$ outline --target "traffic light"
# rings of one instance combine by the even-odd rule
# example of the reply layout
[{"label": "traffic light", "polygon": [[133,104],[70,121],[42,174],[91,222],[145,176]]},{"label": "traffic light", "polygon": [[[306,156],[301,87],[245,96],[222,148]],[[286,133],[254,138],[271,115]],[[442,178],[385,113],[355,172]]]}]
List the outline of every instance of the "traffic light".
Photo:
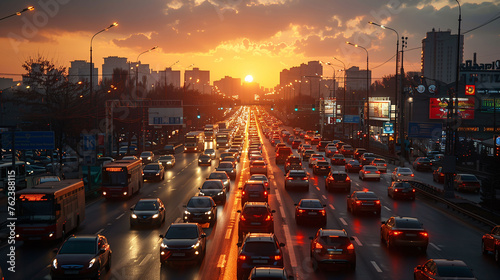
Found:
[{"label": "traffic light", "polygon": [[316,111],[316,109],[315,104],[312,104],[312,111]]},{"label": "traffic light", "polygon": [[197,118],[200,119],[201,117],[199,109],[197,111]]},{"label": "traffic light", "polygon": [[494,137],[495,147],[494,154],[496,157],[500,157],[500,135],[495,135]]},{"label": "traffic light", "polygon": [[298,105],[295,105],[295,109],[293,110],[298,111]]},{"label": "traffic light", "polygon": [[271,111],[275,110],[274,109],[272,104],[271,107]]}]

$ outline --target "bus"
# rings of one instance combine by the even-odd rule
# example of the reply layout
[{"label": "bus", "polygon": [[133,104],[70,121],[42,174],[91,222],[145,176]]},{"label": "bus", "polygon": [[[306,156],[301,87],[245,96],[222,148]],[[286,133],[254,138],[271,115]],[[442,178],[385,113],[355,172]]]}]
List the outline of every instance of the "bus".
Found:
[{"label": "bus", "polygon": [[205,141],[210,141],[215,140],[215,136],[218,132],[219,128],[218,124],[207,124],[206,126],[205,124],[204,133]]},{"label": "bus", "polygon": [[83,181],[76,179],[72,179],[54,182],[49,182],[16,192],[16,206],[15,204],[17,222],[16,227],[16,239],[27,241],[34,240],[49,240],[64,239],[67,233],[77,228],[82,223],[85,218],[85,190]]},{"label": "bus", "polygon": [[228,133],[223,133],[219,132],[216,137],[216,145],[217,149],[222,148],[226,149],[230,147],[230,137]]},{"label": "bus", "polygon": [[134,194],[139,192],[143,185],[142,164],[142,160],[117,160],[117,161],[106,164],[102,168],[102,183],[101,188],[103,196],[107,199],[116,198],[129,198]]},{"label": "bus", "polygon": [[[21,161],[15,161],[15,181],[17,190],[27,188],[27,179],[26,166],[25,162]],[[12,162],[0,162],[0,191],[7,193],[8,181],[7,175],[9,170],[12,170]]]},{"label": "bus", "polygon": [[204,146],[205,142],[204,137],[204,132],[198,131],[194,131],[186,134],[184,140],[184,152],[203,152],[204,150]]}]

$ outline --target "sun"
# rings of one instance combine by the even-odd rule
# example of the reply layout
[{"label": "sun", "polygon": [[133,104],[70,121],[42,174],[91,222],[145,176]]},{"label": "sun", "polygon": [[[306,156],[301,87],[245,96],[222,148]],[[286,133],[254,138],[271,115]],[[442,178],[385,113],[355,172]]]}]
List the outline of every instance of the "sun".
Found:
[{"label": "sun", "polygon": [[249,83],[253,82],[253,76],[251,75],[247,75],[244,80],[245,80],[245,82]]}]

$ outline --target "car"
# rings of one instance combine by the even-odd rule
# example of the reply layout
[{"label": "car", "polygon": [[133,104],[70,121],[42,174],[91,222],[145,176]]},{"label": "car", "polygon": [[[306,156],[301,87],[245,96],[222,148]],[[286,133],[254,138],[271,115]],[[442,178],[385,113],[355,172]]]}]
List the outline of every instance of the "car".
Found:
[{"label": "car", "polygon": [[198,166],[202,166],[203,165],[207,166],[211,166],[212,162],[212,160],[210,156],[209,155],[201,154],[200,154],[198,158]]},{"label": "car", "polygon": [[308,150],[303,150],[302,155],[302,161],[310,160],[309,159],[313,154],[315,154],[315,151],[311,149],[306,149]]},{"label": "car", "polygon": [[164,180],[164,176],[165,174],[163,165],[160,163],[148,163],[143,169],[143,176],[144,180],[155,180],[160,181]]},{"label": "car", "polygon": [[302,169],[303,170],[290,170],[285,176],[285,180],[284,184],[285,190],[289,190],[291,188],[298,188],[303,190],[304,191],[308,191],[309,189],[309,175],[306,171]]},{"label": "car", "polygon": [[345,165],[345,171],[346,173],[355,172],[359,172],[359,171],[362,167],[359,161],[354,159],[350,159]]},{"label": "car", "polygon": [[367,152],[368,151],[364,148],[356,148],[353,154],[353,158],[359,160],[363,154]]},{"label": "car", "polygon": [[473,280],[477,279],[474,275],[470,268],[462,260],[442,259],[431,259],[427,261],[426,260],[425,264],[416,266],[414,269],[414,280],[445,280],[449,279],[460,280]]},{"label": "car", "polygon": [[292,149],[289,147],[281,147],[277,149],[276,154],[276,158],[275,160],[276,164],[284,164],[287,158],[293,154]]},{"label": "car", "polygon": [[130,216],[130,227],[132,228],[139,225],[155,225],[160,227],[165,220],[165,207],[162,201],[158,198],[143,198],[138,201],[134,206],[130,208],[131,213]]},{"label": "car", "polygon": [[267,187],[269,186],[269,181],[266,175],[262,174],[253,174],[249,179],[249,181],[260,181],[264,182],[264,186]]},{"label": "car", "polygon": [[208,196],[210,197],[217,203],[225,204],[226,202],[227,191],[221,179],[207,179],[199,189],[199,196]]},{"label": "car", "polygon": [[255,160],[250,163],[249,170],[250,174],[264,174],[267,176],[268,173],[267,166],[266,162],[263,160]]},{"label": "car", "polygon": [[375,166],[381,172],[387,173],[387,164],[385,160],[386,159],[376,158],[371,162],[371,165]]},{"label": "car", "polygon": [[428,232],[423,227],[417,218],[393,216],[386,221],[383,221],[381,226],[380,233],[381,241],[385,243],[388,249],[398,246],[403,246],[408,247],[408,246],[420,248],[422,252],[426,252],[429,241]]},{"label": "car", "polygon": [[154,158],[154,153],[151,151],[145,151],[141,153],[139,159],[143,161],[141,162],[145,165],[152,162]]},{"label": "car", "polygon": [[251,271],[249,275],[248,280],[253,280],[257,279],[266,280],[274,280],[272,279],[281,280],[286,280],[293,279],[293,276],[287,274],[286,270],[284,268],[264,267],[254,267]]},{"label": "car", "polygon": [[55,250],[57,254],[52,261],[50,273],[52,279],[59,279],[84,278],[99,279],[105,269],[110,272],[112,256],[112,250],[105,236],[98,234],[96,235],[72,235],[63,243],[59,250]]},{"label": "car", "polygon": [[482,236],[482,254],[486,255],[489,251],[493,253],[495,262],[500,265],[500,225],[497,225],[492,229],[490,233],[487,233]]},{"label": "car", "polygon": [[388,188],[388,196],[394,199],[399,198],[404,198],[408,199],[415,200],[415,189],[409,182],[401,181],[393,181],[389,187]]},{"label": "car", "polygon": [[124,156],[128,154],[129,148],[128,146],[122,146],[119,148],[118,155],[119,156]]},{"label": "car", "polygon": [[228,151],[229,152],[233,153],[233,155],[237,160],[237,162],[240,162],[240,150],[237,148],[229,148]]},{"label": "car", "polygon": [[371,164],[372,161],[376,158],[375,154],[371,153],[365,152],[359,159],[362,165],[367,165]]},{"label": "car", "polygon": [[392,181],[409,180],[413,180],[414,178],[414,174],[412,170],[410,168],[406,167],[396,167],[392,173],[391,175],[391,179]]},{"label": "car", "polygon": [[51,175],[45,175],[47,176],[43,176],[36,178],[34,185],[38,185],[45,183],[52,182],[57,182],[61,181],[61,178],[59,176]]},{"label": "car", "polygon": [[244,186],[240,188],[242,190],[241,199],[241,203],[242,207],[246,202],[264,202],[268,203],[268,199],[270,188],[266,186],[264,182],[262,181],[252,181],[248,180],[250,181],[245,182]]},{"label": "car", "polygon": [[234,154],[235,153],[231,152],[225,151],[227,152],[222,152],[219,156],[219,162],[223,161],[224,158],[229,156],[233,156],[234,158]]},{"label": "car", "polygon": [[359,177],[359,179],[363,180],[363,181],[367,179],[373,179],[379,181],[380,181],[381,177],[380,172],[377,167],[369,165],[366,165],[362,167],[358,173]]},{"label": "car", "polygon": [[279,144],[281,143],[281,139],[280,141],[279,136],[273,136],[275,137],[271,140],[271,144],[274,148],[277,144]]},{"label": "car", "polygon": [[332,158],[331,159],[331,164],[334,165],[345,165],[346,161],[345,156],[342,154],[334,154]]},{"label": "car", "polygon": [[442,171],[442,167],[438,167],[437,169],[433,170],[433,181],[438,183],[442,183],[443,184],[445,180],[445,175]]},{"label": "car", "polygon": [[279,143],[275,145],[275,152],[277,152],[279,148],[286,147],[287,147],[286,143]]},{"label": "car", "polygon": [[295,220],[297,225],[303,224],[307,222],[318,224],[322,227],[326,226],[327,220],[325,207],[327,205],[323,205],[319,199],[300,199],[299,203],[295,204]]},{"label": "car", "polygon": [[433,169],[435,169],[442,166],[444,162],[445,155],[443,154],[437,154],[432,157],[433,158],[428,158],[430,159],[430,163]]},{"label": "car", "polygon": [[273,233],[249,233],[244,237],[243,241],[237,243],[239,250],[237,262],[237,279],[240,280],[247,278],[251,270],[255,267],[273,267],[282,268],[284,267],[283,258],[283,253],[282,249],[285,245],[284,243],[280,243],[277,238]]},{"label": "car", "polygon": [[310,144],[302,143],[301,143],[297,149],[299,151],[296,151],[300,154],[305,150],[312,149],[312,146]]},{"label": "car", "polygon": [[432,171],[432,166],[430,162],[429,158],[423,157],[417,157],[412,164],[415,171],[421,171],[423,170]]},{"label": "car", "polygon": [[325,151],[325,147],[330,143],[332,142],[328,141],[325,141],[323,140],[321,141],[317,144],[316,149],[319,152],[323,152]]},{"label": "car", "polygon": [[206,179],[221,179],[228,193],[230,192],[230,187],[231,183],[230,182],[230,178],[225,171],[213,171]]},{"label": "car", "polygon": [[236,177],[236,169],[233,163],[228,161],[226,162],[222,161],[222,163],[221,161],[216,169],[216,171],[225,171],[228,175],[230,178],[234,180]]},{"label": "car", "polygon": [[368,212],[375,213],[379,216],[381,211],[381,206],[380,199],[376,196],[374,192],[370,191],[355,191],[347,196],[347,208],[348,212],[356,213],[359,212]]},{"label": "car", "polygon": [[333,156],[334,154],[338,153],[338,149],[337,149],[335,144],[331,143],[329,143],[325,148],[325,156],[329,158]]},{"label": "car", "polygon": [[174,155],[175,153],[175,147],[174,145],[170,145],[168,144],[164,146],[162,151],[164,155],[165,154],[169,154]]},{"label": "car", "polygon": [[327,191],[331,191],[335,189],[341,189],[345,191],[346,192],[350,192],[351,188],[351,181],[347,173],[346,172],[338,171],[330,171],[328,175],[325,180],[325,187]]},{"label": "car", "polygon": [[196,223],[173,223],[168,228],[165,234],[159,236],[162,240],[160,246],[160,261],[162,265],[168,262],[179,261],[186,261],[184,262],[194,261],[201,262],[204,258],[206,250],[206,236],[200,224]]},{"label": "car", "polygon": [[352,242],[354,238],[349,236],[345,230],[341,229],[326,229],[320,228],[316,233],[314,237],[310,237],[311,241],[310,250],[310,254],[314,270],[319,269],[317,268],[336,266],[344,267],[354,272],[356,265],[356,255],[354,246]]},{"label": "car", "polygon": [[213,159],[211,160],[216,159],[216,153],[215,149],[205,149],[203,153],[204,154],[210,156],[210,158]]},{"label": "car", "polygon": [[237,158],[234,156],[226,156],[222,158],[221,162],[232,162],[235,167],[237,166],[238,162]]},{"label": "car", "polygon": [[454,189],[458,191],[468,191],[478,193],[480,192],[481,184],[481,183],[474,174],[457,174],[454,179]]},{"label": "car", "polygon": [[186,208],[183,213],[183,222],[201,223],[200,224],[206,223],[215,224],[217,217],[217,209],[215,201],[211,197],[207,196],[195,196],[191,197],[187,204],[182,207]]},{"label": "car", "polygon": [[308,164],[309,167],[312,167],[317,160],[325,160],[324,156],[322,154],[318,154],[316,153],[314,154],[313,154],[309,157]]},{"label": "car", "polygon": [[289,156],[286,160],[284,166],[285,173],[286,173],[290,170],[300,170],[304,167],[302,167],[302,162],[300,158],[296,156]]},{"label": "car", "polygon": [[269,205],[265,202],[247,202],[243,205],[242,210],[237,210],[238,213],[240,213],[238,224],[238,235],[240,239],[247,233],[252,232],[270,233],[274,233],[274,222],[273,215],[276,211],[270,209]]},{"label": "car", "polygon": [[343,145],[340,149],[339,152],[345,156],[347,157],[348,155],[349,157],[353,156],[354,152],[353,146],[345,144],[347,145]]},{"label": "car", "polygon": [[163,155],[158,158],[158,160],[164,167],[165,168],[171,168],[175,166],[175,159],[174,155]]},{"label": "car", "polygon": [[321,138],[319,137],[312,137],[310,141],[311,146],[314,146],[318,145],[321,140]]},{"label": "car", "polygon": [[330,164],[325,160],[316,160],[313,166],[313,174],[318,175],[324,174],[328,174],[331,170]]},{"label": "car", "polygon": [[299,145],[302,143],[301,140],[297,139],[294,139],[291,144],[292,149],[298,149]]},{"label": "car", "polygon": [[121,159],[124,160],[137,160],[139,159],[135,156],[125,156]]}]

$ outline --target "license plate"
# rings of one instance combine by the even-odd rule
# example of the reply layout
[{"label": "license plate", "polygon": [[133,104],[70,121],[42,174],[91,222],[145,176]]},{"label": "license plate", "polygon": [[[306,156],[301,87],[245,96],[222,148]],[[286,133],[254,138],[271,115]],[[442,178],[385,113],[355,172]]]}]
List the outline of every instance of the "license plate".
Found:
[{"label": "license plate", "polygon": [[338,255],[342,254],[342,251],[335,251],[331,252],[327,252],[331,255]]},{"label": "license plate", "polygon": [[261,264],[266,263],[269,261],[265,260],[253,260],[253,263],[260,263]]},{"label": "license plate", "polygon": [[416,234],[406,234],[406,236],[411,237],[415,237],[418,235]]},{"label": "license plate", "polygon": [[317,212],[310,212],[307,214],[312,215],[317,215]]},{"label": "license plate", "polygon": [[66,270],[64,273],[66,274],[75,275],[75,274],[79,274],[79,271],[77,270]]},{"label": "license plate", "polygon": [[261,223],[259,222],[252,222],[251,225],[261,225]]},{"label": "license plate", "polygon": [[177,257],[181,257],[185,256],[185,253],[173,253],[172,256]]},{"label": "license plate", "polygon": [[363,205],[368,205],[366,206],[374,205],[374,203],[363,203]]}]

